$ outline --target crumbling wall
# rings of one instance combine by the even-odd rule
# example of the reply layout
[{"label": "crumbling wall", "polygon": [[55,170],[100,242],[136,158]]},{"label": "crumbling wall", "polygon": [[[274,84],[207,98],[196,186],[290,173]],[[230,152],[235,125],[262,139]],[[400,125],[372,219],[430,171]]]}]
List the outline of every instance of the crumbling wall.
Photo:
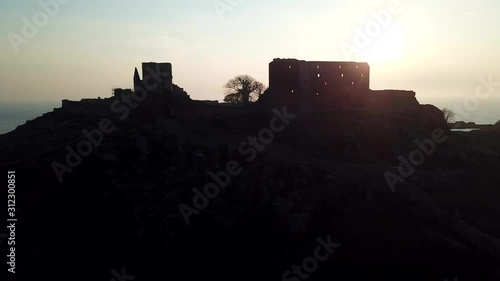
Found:
[{"label": "crumbling wall", "polygon": [[127,89],[117,88],[113,90],[113,96],[116,97],[120,98],[127,95],[132,95],[132,89]]},{"label": "crumbling wall", "polygon": [[62,109],[70,114],[80,114],[88,116],[103,117],[113,117],[117,115],[113,112],[111,108],[111,99],[83,99],[80,101],[71,101],[66,99],[62,101]]},{"label": "crumbling wall", "polygon": [[372,111],[380,112],[395,113],[417,113],[420,105],[416,98],[416,94],[414,91],[394,90],[371,90],[367,96],[365,102],[364,107]]}]

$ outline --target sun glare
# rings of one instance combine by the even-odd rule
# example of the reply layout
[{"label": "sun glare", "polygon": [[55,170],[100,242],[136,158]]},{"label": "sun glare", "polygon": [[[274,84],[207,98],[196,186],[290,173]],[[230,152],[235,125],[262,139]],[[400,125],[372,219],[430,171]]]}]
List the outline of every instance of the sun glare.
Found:
[{"label": "sun glare", "polygon": [[403,58],[404,53],[405,49],[405,40],[404,35],[402,31],[399,27],[394,26],[393,28],[387,29],[381,34],[379,38],[373,40],[373,42],[364,50],[362,55],[366,61],[370,62],[381,63],[379,62],[387,63],[399,61]]}]

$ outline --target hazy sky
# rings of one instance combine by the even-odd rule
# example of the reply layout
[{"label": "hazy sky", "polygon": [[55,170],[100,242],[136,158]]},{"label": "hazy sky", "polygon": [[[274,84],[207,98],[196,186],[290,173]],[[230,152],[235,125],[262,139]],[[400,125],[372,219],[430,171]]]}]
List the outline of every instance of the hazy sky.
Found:
[{"label": "hazy sky", "polygon": [[[416,90],[419,102],[452,107],[453,103],[461,103],[468,96],[472,96],[481,76],[493,75],[500,82],[500,57],[499,52],[500,0],[467,1],[437,0],[401,0],[402,11],[391,15],[391,21],[374,32],[368,43],[350,58],[346,57],[340,46],[348,44],[355,47],[356,29],[364,30],[374,19],[373,12],[387,11],[390,0],[341,0],[272,0],[193,0],[185,1],[145,0],[141,1],[119,0],[65,0],[45,25],[40,25],[35,35],[19,44],[17,54],[11,42],[13,34],[23,36],[23,16],[33,23],[33,16],[43,10],[38,1],[1,1],[0,8],[2,40],[0,46],[1,55],[0,77],[3,86],[0,95],[1,102],[24,101],[59,101],[65,98],[78,100],[83,97],[108,97],[113,87],[132,87],[133,68],[145,61],[173,62],[174,82],[184,88],[195,99],[222,99],[224,82],[238,74],[249,74],[268,85],[268,64],[275,58],[295,58],[307,60],[341,61],[346,60],[368,61],[371,66],[371,89],[386,88]],[[500,106],[500,86],[490,99],[482,102],[476,120],[488,118],[500,119],[500,113],[495,116],[490,105]],[[235,6],[225,11],[215,9],[214,3]]]}]

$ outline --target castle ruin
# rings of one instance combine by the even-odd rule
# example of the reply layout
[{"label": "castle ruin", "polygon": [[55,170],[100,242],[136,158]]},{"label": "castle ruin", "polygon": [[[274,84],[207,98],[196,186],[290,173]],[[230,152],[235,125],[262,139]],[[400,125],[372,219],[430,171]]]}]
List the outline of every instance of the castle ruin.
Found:
[{"label": "castle ruin", "polygon": [[171,93],[173,92],[173,86],[172,63],[164,63],[146,62],[142,64],[142,70],[143,78],[141,81],[138,70],[139,69],[135,68],[134,75],[134,92],[137,92],[141,88],[149,94],[159,95]]},{"label": "castle ruin", "polygon": [[[274,59],[269,65],[269,88],[259,100],[261,104],[273,107],[280,106],[287,106],[290,112],[297,112],[304,115],[331,110],[338,111],[365,110],[372,112],[407,115],[417,112],[420,106],[414,91],[394,90],[370,90],[370,65],[365,62],[341,62],[309,61],[293,59]],[[113,99],[123,100],[145,96],[140,102],[140,106],[131,113],[131,118],[147,120],[155,120],[172,117],[179,108],[192,100],[184,90],[173,83],[172,63],[143,62],[142,67],[142,80],[136,67],[133,74],[134,89],[113,89],[114,98],[108,99],[85,99],[79,102],[63,100],[63,108],[75,113],[84,113],[94,115],[110,115],[109,105],[113,103]],[[209,104],[218,104],[213,102]]]},{"label": "castle ruin", "polygon": [[359,108],[368,108],[374,110],[397,111],[411,110],[418,106],[415,91],[389,90],[375,91],[370,89],[370,65],[365,62],[340,62],[308,61],[293,59],[274,59],[269,65],[269,95],[267,102],[273,105],[287,105],[291,111],[306,113],[335,109],[335,110],[347,110]]}]

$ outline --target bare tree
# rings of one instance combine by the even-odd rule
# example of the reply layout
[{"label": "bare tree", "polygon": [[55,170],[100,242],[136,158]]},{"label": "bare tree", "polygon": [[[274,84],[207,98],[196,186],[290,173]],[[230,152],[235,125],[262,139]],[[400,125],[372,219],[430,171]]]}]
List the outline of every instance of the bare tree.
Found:
[{"label": "bare tree", "polygon": [[248,75],[239,75],[232,79],[227,82],[225,86],[225,96],[224,101],[231,103],[240,103],[247,104],[250,102],[256,101],[261,96],[265,89],[265,86],[260,82],[256,80],[252,77]]},{"label": "bare tree", "polygon": [[448,123],[455,121],[455,117],[457,115],[451,110],[447,108],[443,108],[443,116],[444,120]]},{"label": "bare tree", "polygon": [[235,93],[229,93],[225,95],[224,102],[236,104],[243,103],[242,96]]}]

